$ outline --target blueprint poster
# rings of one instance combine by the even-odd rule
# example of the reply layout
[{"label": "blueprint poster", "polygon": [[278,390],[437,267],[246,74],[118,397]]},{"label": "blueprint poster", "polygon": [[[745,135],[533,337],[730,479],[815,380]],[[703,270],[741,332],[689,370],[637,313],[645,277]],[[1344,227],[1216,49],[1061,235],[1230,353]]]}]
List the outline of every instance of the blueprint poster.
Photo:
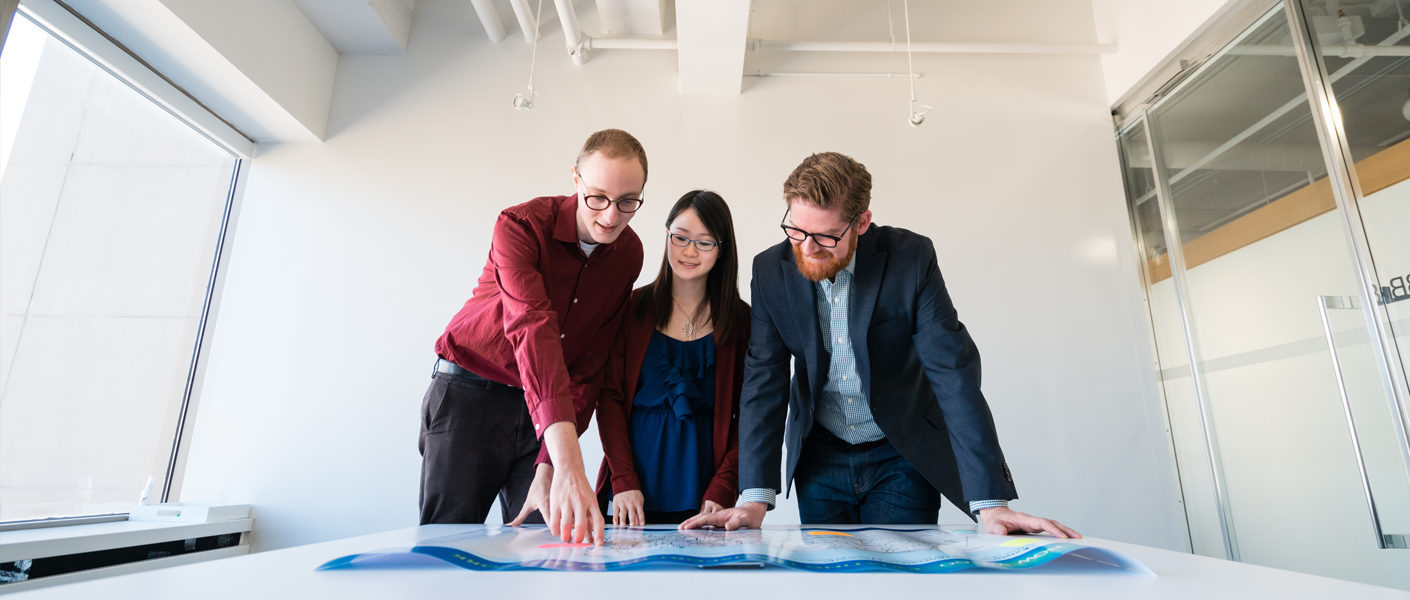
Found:
[{"label": "blueprint poster", "polygon": [[607,528],[604,546],[564,543],[542,527],[490,526],[476,526],[465,532],[422,541],[421,545],[342,557],[323,564],[320,570],[382,566],[408,554],[427,555],[466,569],[482,571],[537,569],[572,571],[607,571],[658,566],[714,567],[747,563],[759,563],[816,572],[896,571],[918,573],[943,573],[975,568],[1012,570],[1038,567],[1065,556],[1124,571],[1152,574],[1145,566],[1117,552],[1049,537],[1016,537],[979,534],[969,530],[919,526],[830,529],[806,526],[734,531],[710,530],[679,531],[670,525],[639,528]]}]

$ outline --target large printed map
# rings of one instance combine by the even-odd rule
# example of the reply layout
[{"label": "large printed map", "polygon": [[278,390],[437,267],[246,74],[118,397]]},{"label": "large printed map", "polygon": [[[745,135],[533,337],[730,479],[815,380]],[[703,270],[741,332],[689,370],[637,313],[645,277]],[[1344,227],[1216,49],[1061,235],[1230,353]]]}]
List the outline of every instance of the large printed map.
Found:
[{"label": "large printed map", "polygon": [[603,571],[656,566],[714,567],[760,563],[810,571],[837,572],[880,570],[921,573],[941,573],[973,568],[1014,570],[1036,567],[1066,556],[1129,571],[1151,573],[1145,566],[1117,552],[1053,538],[997,536],[931,526],[826,528],[810,527],[767,527],[762,530],[725,531],[709,530],[679,531],[667,525],[642,528],[608,528],[604,546],[564,543],[542,527],[493,526],[469,526],[469,531],[423,541],[417,546],[342,557],[321,565],[320,570],[356,568],[387,562],[383,559],[414,554],[430,556],[470,570],[546,569],[580,571]]}]

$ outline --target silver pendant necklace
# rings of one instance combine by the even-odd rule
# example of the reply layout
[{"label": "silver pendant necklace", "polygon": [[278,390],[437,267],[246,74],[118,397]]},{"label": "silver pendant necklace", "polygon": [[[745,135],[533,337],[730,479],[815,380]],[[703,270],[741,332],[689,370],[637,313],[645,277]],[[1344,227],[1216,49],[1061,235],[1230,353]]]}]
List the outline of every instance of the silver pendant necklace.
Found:
[{"label": "silver pendant necklace", "polygon": [[[693,315],[684,310],[684,309],[673,296],[673,302],[686,318],[686,323],[682,326],[681,330],[686,339],[692,339],[696,327],[693,324]],[[697,307],[698,312],[699,307]]]}]

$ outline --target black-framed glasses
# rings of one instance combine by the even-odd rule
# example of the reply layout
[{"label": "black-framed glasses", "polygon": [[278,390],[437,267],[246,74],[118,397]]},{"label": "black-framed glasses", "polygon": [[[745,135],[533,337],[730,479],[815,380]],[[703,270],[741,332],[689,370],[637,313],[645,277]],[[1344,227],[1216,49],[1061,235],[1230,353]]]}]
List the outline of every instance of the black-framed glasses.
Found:
[{"label": "black-framed glasses", "polygon": [[[625,197],[616,199],[612,199],[603,195],[586,195],[582,198],[590,210],[600,211],[605,210],[612,204],[616,204],[620,212],[625,213],[635,213],[644,203],[644,198],[640,197]],[[583,180],[579,173],[579,181]]]},{"label": "black-framed glasses", "polygon": [[[841,240],[856,222],[860,215],[851,220],[839,236],[809,232],[786,224],[781,224],[780,226],[789,238],[798,242],[803,242],[812,237],[815,243],[824,248],[835,248]],[[786,222],[791,211],[791,209],[785,213],[784,220]]]},{"label": "black-framed glasses", "polygon": [[668,233],[668,238],[673,245],[680,247],[685,247],[693,243],[700,252],[710,252],[717,248],[721,243],[709,240],[698,240],[692,239],[680,234]]}]

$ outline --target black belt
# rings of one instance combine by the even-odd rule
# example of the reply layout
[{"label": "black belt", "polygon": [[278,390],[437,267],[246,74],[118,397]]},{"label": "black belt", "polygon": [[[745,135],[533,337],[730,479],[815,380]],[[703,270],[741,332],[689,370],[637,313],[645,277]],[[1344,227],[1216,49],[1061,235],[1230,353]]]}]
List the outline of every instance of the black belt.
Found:
[{"label": "black belt", "polygon": [[482,385],[488,390],[494,390],[501,389],[522,394],[524,389],[486,379],[448,360],[438,358],[435,367],[434,373],[440,373],[477,384]]}]

